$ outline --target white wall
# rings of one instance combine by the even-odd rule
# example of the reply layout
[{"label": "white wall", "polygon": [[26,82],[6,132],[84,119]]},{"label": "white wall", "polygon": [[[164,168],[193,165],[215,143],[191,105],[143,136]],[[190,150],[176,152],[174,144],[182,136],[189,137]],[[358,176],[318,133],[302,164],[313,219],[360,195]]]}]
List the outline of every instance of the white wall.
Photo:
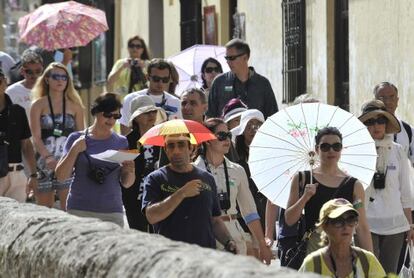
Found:
[{"label": "white wall", "polygon": [[327,31],[327,4],[325,0],[306,0],[306,44],[307,48],[306,52],[307,60],[307,92],[310,93],[323,102],[328,103],[328,57],[327,48],[328,44]]},{"label": "white wall", "polygon": [[282,106],[282,56],[282,17],[281,2],[272,0],[253,1],[249,0],[238,0],[238,12],[246,12],[246,39],[251,49],[250,65],[254,67],[257,72],[269,79],[276,97],[279,107]]},{"label": "white wall", "polygon": [[394,83],[399,90],[400,99],[397,114],[410,123],[414,123],[414,116],[412,112],[414,108],[413,102],[414,80],[414,38],[413,34],[414,26],[414,2],[410,0],[349,0],[349,26],[350,102],[351,110],[359,114],[362,103],[371,98],[373,87],[381,81],[388,81]]},{"label": "white wall", "polygon": [[180,0],[164,0],[164,51],[165,57],[171,56],[177,53],[181,50],[181,43],[180,20]]},{"label": "white wall", "polygon": [[147,44],[149,40],[149,25],[148,27],[149,22],[148,3],[149,0],[121,0],[121,12],[120,21],[121,27],[119,39],[120,47],[121,57],[128,57],[127,42],[128,39],[133,36],[138,35],[144,39]]}]

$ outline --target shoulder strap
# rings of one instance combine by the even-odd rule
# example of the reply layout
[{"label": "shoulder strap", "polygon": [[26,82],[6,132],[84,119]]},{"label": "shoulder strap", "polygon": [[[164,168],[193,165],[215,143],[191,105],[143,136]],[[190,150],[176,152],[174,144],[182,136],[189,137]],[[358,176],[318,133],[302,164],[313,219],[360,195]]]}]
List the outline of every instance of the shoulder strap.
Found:
[{"label": "shoulder strap", "polygon": [[[321,262],[322,258],[320,257],[322,257],[322,253],[320,254],[318,254],[314,256],[313,256],[312,260],[313,258],[314,271],[312,272],[319,274],[323,273],[322,272]],[[366,277],[368,277],[367,275]]]},{"label": "shoulder strap", "polygon": [[369,277],[369,263],[368,259],[366,255],[360,248],[353,246],[352,248],[355,252],[361,263],[363,270],[365,276],[363,277]]},{"label": "shoulder strap", "polygon": [[412,141],[412,134],[413,136],[411,126],[407,123],[403,121],[401,121],[403,126],[407,133],[409,140],[410,145]]},{"label": "shoulder strap", "polygon": [[349,182],[347,181],[351,181],[353,178],[355,183],[356,179],[350,176],[346,176],[348,177],[344,178],[340,185],[338,187],[334,194],[333,194],[331,199],[337,198],[336,197],[340,190],[341,189]]}]

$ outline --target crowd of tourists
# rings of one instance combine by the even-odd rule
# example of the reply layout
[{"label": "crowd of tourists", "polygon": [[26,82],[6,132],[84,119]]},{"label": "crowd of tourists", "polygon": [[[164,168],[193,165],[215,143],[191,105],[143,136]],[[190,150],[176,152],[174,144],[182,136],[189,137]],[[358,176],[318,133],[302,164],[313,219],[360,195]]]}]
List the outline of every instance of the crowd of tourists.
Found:
[{"label": "crowd of tourists", "polygon": [[[293,177],[286,209],[279,208],[260,192],[251,176],[249,161],[250,146],[258,130],[268,117],[278,112],[278,105],[269,80],[249,66],[250,46],[238,38],[226,43],[226,60],[231,71],[224,73],[221,63],[212,57],[205,60],[201,68],[203,87],[177,92],[178,73],[173,63],[161,58],[151,59],[149,50],[141,37],[135,36],[127,41],[129,57],[117,60],[108,76],[107,91],[96,98],[90,107],[85,107],[74,86],[70,68],[70,54],[64,50],[67,59],[60,62],[46,60],[41,51],[31,48],[24,51],[14,79],[9,69],[0,70],[0,194],[23,203],[32,199],[40,206],[54,207],[58,199],[59,209],[80,217],[94,217],[123,227],[162,235],[170,239],[256,258],[269,265],[279,257],[281,265],[334,277],[385,277],[387,273],[398,273],[404,263],[405,248],[414,238],[412,219],[411,169],[414,161],[412,127],[395,116],[399,98],[397,87],[388,81],[374,86],[372,99],[364,104],[358,117],[368,130],[375,142],[377,153],[376,172],[370,185],[365,189],[359,181],[339,168],[343,136],[337,128],[328,126],[318,130],[315,139],[315,150],[320,162],[313,171],[300,171]],[[183,131],[163,136],[163,146],[141,144],[140,138],[154,127],[176,119],[192,121],[207,128],[215,138],[196,145],[191,134]],[[116,163],[99,159],[94,156],[107,150],[129,150],[140,151],[135,159]],[[318,102],[313,97],[302,96],[298,102]],[[93,115],[92,125],[86,125],[85,113]],[[271,247],[277,242],[278,252],[274,254]]]}]

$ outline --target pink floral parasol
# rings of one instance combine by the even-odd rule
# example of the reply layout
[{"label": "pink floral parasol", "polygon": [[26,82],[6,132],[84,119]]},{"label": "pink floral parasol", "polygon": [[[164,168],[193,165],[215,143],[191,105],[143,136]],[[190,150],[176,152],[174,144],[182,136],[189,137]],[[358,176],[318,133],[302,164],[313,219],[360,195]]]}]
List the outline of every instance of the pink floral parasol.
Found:
[{"label": "pink floral parasol", "polygon": [[19,19],[18,26],[19,24],[20,41],[31,45],[35,45],[45,49],[50,50],[73,47],[82,46],[86,45],[100,34],[108,29],[105,13],[103,11],[96,8],[78,3],[74,1],[70,1],[53,4],[46,4],[41,6],[31,13]]}]

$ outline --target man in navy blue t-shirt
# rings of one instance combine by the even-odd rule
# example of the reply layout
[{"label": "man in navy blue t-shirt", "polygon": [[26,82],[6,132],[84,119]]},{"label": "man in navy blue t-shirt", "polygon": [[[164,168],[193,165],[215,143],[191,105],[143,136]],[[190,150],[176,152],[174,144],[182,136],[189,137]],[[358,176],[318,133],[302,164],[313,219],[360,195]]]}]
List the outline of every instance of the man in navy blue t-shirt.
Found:
[{"label": "man in navy blue t-shirt", "polygon": [[213,176],[207,172],[190,164],[190,156],[192,149],[189,136],[185,134],[174,135],[166,136],[165,141],[165,151],[170,163],[147,176],[144,186],[144,194],[142,208],[143,213],[145,214],[149,223],[154,225],[155,232],[173,240],[181,241],[189,243],[197,244],[203,247],[215,248],[216,244],[215,239],[221,242],[228,251],[236,252],[236,247],[235,243],[231,238],[225,226],[220,218],[220,209],[216,192],[216,185]]}]

